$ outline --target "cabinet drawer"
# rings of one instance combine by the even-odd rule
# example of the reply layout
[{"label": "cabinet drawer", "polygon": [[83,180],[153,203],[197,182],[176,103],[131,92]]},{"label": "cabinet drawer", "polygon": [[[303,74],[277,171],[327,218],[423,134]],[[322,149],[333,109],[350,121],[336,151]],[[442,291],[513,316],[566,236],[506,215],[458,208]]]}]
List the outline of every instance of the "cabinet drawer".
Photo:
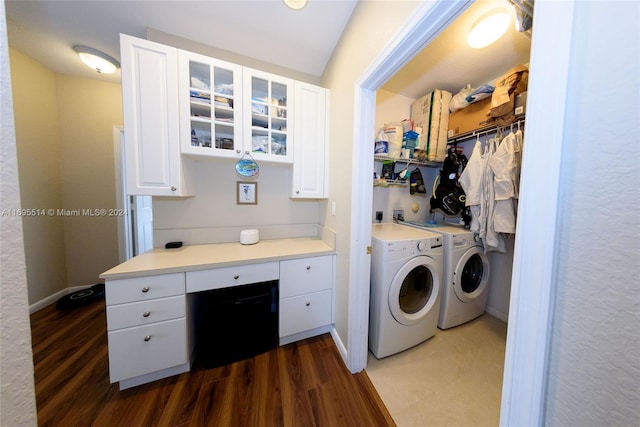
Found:
[{"label": "cabinet drawer", "polygon": [[280,297],[283,298],[315,292],[332,288],[332,277],[333,273],[332,260],[332,256],[325,256],[309,258],[281,261],[280,265],[281,269],[280,274]]},{"label": "cabinet drawer", "polygon": [[186,320],[183,318],[147,325],[108,332],[110,379],[112,383],[187,363],[188,359],[186,339],[187,334],[186,327]]},{"label": "cabinet drawer", "polygon": [[186,287],[188,293],[248,284],[273,280],[277,280],[279,276],[279,262],[272,262],[268,263],[254,264],[219,268],[207,270],[186,272]]},{"label": "cabinet drawer", "polygon": [[279,336],[283,337],[330,324],[332,311],[331,305],[332,299],[332,292],[328,290],[320,292],[285,299],[281,299],[279,310]]},{"label": "cabinet drawer", "polygon": [[126,303],[184,294],[185,290],[185,273],[174,273],[170,274],[115,280],[107,280],[105,286],[106,295],[105,297],[107,305]]},{"label": "cabinet drawer", "polygon": [[106,310],[108,331],[135,326],[138,326],[156,322],[180,318],[185,316],[185,295],[144,301],[139,302],[107,306]]}]

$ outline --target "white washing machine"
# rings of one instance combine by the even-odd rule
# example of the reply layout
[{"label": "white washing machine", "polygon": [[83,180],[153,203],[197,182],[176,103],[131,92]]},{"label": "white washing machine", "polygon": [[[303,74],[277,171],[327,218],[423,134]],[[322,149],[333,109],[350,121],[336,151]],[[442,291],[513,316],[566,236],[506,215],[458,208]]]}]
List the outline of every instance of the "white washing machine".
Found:
[{"label": "white washing machine", "polygon": [[[442,234],[444,241],[444,258],[441,302],[438,328],[445,329],[454,327],[470,321],[482,315],[485,311],[489,290],[489,279],[490,267],[488,257],[484,252],[484,248],[476,233],[466,230],[463,226],[445,225],[428,225],[427,230]],[[421,228],[421,222],[406,222],[405,225]]]},{"label": "white washing machine", "polygon": [[410,228],[393,223],[373,224],[372,232],[371,287],[369,331],[369,348],[375,357],[379,359],[392,355],[421,343],[432,337],[436,333],[440,306],[440,295],[443,259],[442,234]]}]

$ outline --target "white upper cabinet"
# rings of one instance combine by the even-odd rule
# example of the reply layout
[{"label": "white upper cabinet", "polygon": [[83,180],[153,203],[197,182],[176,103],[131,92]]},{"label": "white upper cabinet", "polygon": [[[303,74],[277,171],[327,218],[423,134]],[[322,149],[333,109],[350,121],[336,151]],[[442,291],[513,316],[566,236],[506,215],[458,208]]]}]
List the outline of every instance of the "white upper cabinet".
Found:
[{"label": "white upper cabinet", "polygon": [[127,192],[133,195],[172,196],[195,196],[194,162],[197,157],[240,159],[248,152],[258,162],[292,165],[291,198],[327,199],[329,91],[324,88],[142,39],[121,34],[122,80]]},{"label": "white upper cabinet", "polygon": [[178,54],[179,66],[180,117],[182,153],[198,155],[239,158],[243,147],[242,130],[242,67],[238,65],[190,52],[179,50]]},{"label": "white upper cabinet", "polygon": [[180,135],[178,105],[178,84],[177,49],[122,34],[120,39],[126,168],[127,192],[133,195],[172,196],[190,196],[194,194],[195,187],[191,161],[180,156]]},{"label": "white upper cabinet", "polygon": [[279,76],[243,67],[244,152],[249,151],[256,161],[287,163],[293,163],[293,124],[292,115],[294,106],[293,97],[293,80]]},{"label": "white upper cabinet", "polygon": [[293,117],[295,122],[293,138],[295,142],[294,159],[292,169],[292,177],[291,198],[313,198],[318,199],[327,198],[328,186],[328,147],[327,140],[328,126],[329,90],[324,88],[301,82],[295,81],[295,108]]}]

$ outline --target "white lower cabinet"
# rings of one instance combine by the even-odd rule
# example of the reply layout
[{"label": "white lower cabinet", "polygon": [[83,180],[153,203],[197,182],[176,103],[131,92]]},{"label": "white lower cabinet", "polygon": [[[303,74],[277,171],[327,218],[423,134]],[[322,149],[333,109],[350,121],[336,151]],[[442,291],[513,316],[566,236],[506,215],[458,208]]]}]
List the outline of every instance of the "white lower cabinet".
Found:
[{"label": "white lower cabinet", "polygon": [[225,288],[269,281],[274,280],[278,280],[279,274],[279,266],[278,262],[271,262],[255,264],[243,265],[205,270],[194,271],[186,273],[186,288],[188,293]]},{"label": "white lower cabinet", "polygon": [[323,332],[320,328],[328,326],[332,323],[333,279],[333,255],[317,257],[280,261],[280,278],[279,287],[280,295],[279,318],[279,335],[281,339],[298,334],[308,333],[314,335],[312,331]]},{"label": "white lower cabinet", "polygon": [[123,329],[109,332],[109,365],[111,382],[115,382],[129,379],[187,363],[186,326],[186,320],[183,318]]},{"label": "white lower cabinet", "polygon": [[320,292],[312,293],[294,297],[282,299],[280,302],[279,313],[279,334],[281,338],[331,324],[331,308],[332,294],[331,290],[327,290]]},{"label": "white lower cabinet", "polygon": [[334,255],[321,256],[234,266],[106,281],[106,307],[108,339],[110,382],[119,382],[121,390],[159,379],[189,371],[195,342],[193,320],[197,306],[193,303],[199,291],[237,286],[274,280],[279,280],[279,336],[281,345],[330,331],[333,320]]},{"label": "white lower cabinet", "polygon": [[110,382],[119,382],[122,389],[189,370],[191,349],[186,311],[185,294],[185,273],[170,274],[117,280],[109,280],[105,283]]}]

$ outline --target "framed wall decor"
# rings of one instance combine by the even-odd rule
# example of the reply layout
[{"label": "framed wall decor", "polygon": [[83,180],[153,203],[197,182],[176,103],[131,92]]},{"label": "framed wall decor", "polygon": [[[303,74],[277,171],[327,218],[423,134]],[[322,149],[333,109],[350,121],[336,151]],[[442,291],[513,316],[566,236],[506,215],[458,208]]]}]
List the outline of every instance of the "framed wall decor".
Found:
[{"label": "framed wall decor", "polygon": [[256,182],[247,182],[237,181],[237,204],[241,205],[245,204],[252,205],[257,205],[258,199],[258,194],[257,189],[258,183]]}]

